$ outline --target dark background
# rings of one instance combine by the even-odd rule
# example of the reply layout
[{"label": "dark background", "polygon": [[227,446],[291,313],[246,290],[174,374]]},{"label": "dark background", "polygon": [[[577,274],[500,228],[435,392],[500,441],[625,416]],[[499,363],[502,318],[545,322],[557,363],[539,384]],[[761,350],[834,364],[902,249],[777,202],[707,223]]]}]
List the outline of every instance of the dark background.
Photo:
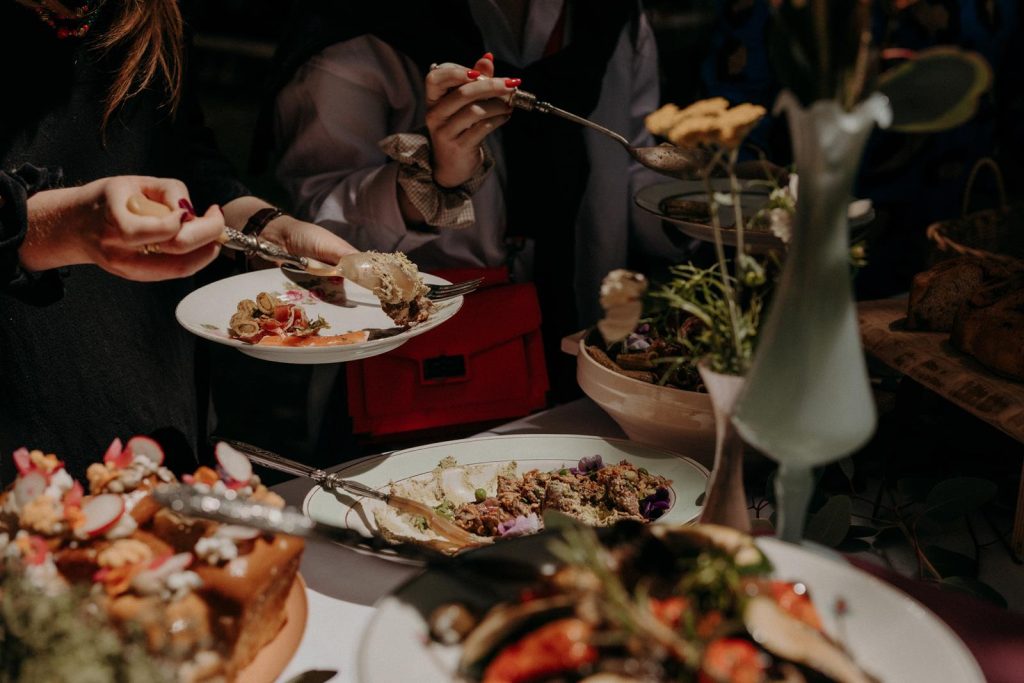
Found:
[{"label": "dark background", "polygon": [[[1017,0],[920,0],[899,32],[902,43],[914,48],[954,42],[981,52],[992,62],[996,82],[972,121],[954,130],[929,137],[876,133],[868,147],[856,193],[874,200],[877,217],[868,234],[868,267],[859,273],[856,283],[859,298],[876,298],[906,291],[913,274],[923,269],[928,248],[924,229],[932,222],[959,216],[969,170],[980,157],[993,156],[1003,170],[1011,201],[1021,199],[1024,182],[1021,160],[1024,149],[1024,61],[1021,54],[1022,14]],[[214,130],[221,146],[255,193],[287,208],[287,199],[269,174],[255,175],[247,171],[255,121],[264,100],[264,84],[278,36],[292,3],[278,0],[195,0],[185,5],[195,37],[193,64],[209,126]],[[221,434],[246,438],[299,457],[336,459],[339,452],[355,456],[365,450],[380,450],[381,443],[349,437],[344,395],[332,369],[272,364],[211,348]],[[752,101],[770,108],[778,91],[767,58],[764,41],[769,0],[646,0],[645,5],[658,41],[663,101],[685,104],[702,97],[721,95],[733,102]],[[788,142],[784,123],[768,118],[749,138],[781,165],[788,163]],[[982,173],[970,200],[973,209],[997,206],[998,201],[991,175]],[[253,395],[267,397],[262,406],[253,407]],[[459,435],[446,429],[447,439]],[[417,435],[420,441],[437,435]]]}]

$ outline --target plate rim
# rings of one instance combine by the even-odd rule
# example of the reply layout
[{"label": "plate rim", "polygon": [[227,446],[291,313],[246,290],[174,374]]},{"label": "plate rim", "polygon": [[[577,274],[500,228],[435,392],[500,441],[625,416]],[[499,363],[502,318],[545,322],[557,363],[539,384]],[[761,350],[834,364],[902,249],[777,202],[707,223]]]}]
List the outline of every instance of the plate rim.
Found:
[{"label": "plate rim", "polygon": [[[184,305],[194,299],[201,299],[201,293],[208,289],[226,281],[250,277],[254,279],[269,272],[279,273],[281,268],[268,268],[234,275],[216,280],[191,291],[179,300],[175,307],[175,318],[180,327],[187,332],[200,338],[232,348],[251,355],[250,351],[259,350],[259,359],[268,356],[278,356],[282,361],[290,356],[319,357],[335,355],[348,350],[379,351],[383,346],[385,351],[397,347],[414,337],[438,327],[456,314],[463,307],[464,296],[454,297],[443,302],[444,317],[431,318],[420,324],[394,336],[353,344],[334,346],[310,346],[306,347],[266,346],[262,347],[214,334],[205,328],[197,327],[182,319],[182,310]],[[452,284],[448,280],[428,273],[422,273],[427,284]],[[308,292],[309,289],[293,282],[295,288]],[[371,355],[372,354],[358,354],[353,360]]]},{"label": "plate rim", "polygon": [[[850,571],[864,579],[877,591],[902,599],[904,605],[910,604],[917,614],[934,624],[953,644],[968,673],[973,674],[976,680],[968,683],[983,683],[987,680],[979,663],[972,652],[952,627],[929,608],[907,593],[847,561],[844,557],[842,562],[816,553],[810,549],[796,544],[788,543],[772,536],[754,536],[754,540],[756,544],[766,543],[770,547],[774,546],[782,548],[784,552],[791,552],[834,565],[841,571]],[[358,657],[355,663],[356,680],[362,683],[367,683],[366,668],[369,655],[368,638],[375,624],[379,620],[382,605],[389,600],[397,600],[399,593],[407,590],[411,585],[427,576],[429,572],[438,570],[428,570],[410,577],[386,594],[378,598],[372,606],[374,611],[362,632],[358,647]]]},{"label": "plate rim", "polygon": [[[624,444],[632,447],[661,453],[685,462],[709,480],[710,470],[689,456],[661,447],[644,444],[620,437],[606,437],[584,434],[531,433],[527,434],[495,434],[436,442],[367,456],[343,463],[339,469],[330,468],[329,473],[341,474],[346,470],[376,459],[384,460],[397,455],[402,455],[426,448],[444,447],[459,443],[472,443],[495,440],[524,439],[541,439],[560,438],[603,441],[616,445]],[[422,566],[423,562],[362,549],[349,547],[352,551],[373,556],[387,561],[416,566]],[[313,496],[323,489],[314,482],[304,496],[300,509],[305,516],[313,520],[309,508]],[[699,505],[696,513],[678,524],[690,524],[696,521],[704,508]],[[426,472],[420,472],[410,476],[416,476]]]}]

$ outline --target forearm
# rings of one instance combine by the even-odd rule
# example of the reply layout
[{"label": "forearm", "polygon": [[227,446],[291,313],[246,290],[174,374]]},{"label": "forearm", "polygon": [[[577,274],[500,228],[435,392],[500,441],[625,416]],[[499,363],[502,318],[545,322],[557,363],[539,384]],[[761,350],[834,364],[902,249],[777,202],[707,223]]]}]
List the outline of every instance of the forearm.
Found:
[{"label": "forearm", "polygon": [[20,261],[25,270],[38,272],[71,265],[89,262],[88,257],[75,237],[81,233],[89,213],[98,213],[97,198],[91,184],[80,187],[48,190],[37,193],[28,199],[28,226],[25,239],[18,251]]}]

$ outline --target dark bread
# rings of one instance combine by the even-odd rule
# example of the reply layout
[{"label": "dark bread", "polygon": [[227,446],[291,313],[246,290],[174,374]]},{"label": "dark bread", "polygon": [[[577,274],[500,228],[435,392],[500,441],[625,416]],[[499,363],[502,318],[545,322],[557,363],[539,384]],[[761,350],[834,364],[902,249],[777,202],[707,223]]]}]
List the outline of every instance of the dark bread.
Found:
[{"label": "dark bread", "polygon": [[955,316],[963,303],[984,286],[998,280],[1008,277],[1007,269],[997,263],[966,256],[940,262],[929,270],[917,274],[913,280],[908,301],[907,330],[948,331],[952,329]]},{"label": "dark bread", "polygon": [[1024,278],[1018,277],[996,283],[980,290],[961,306],[955,319],[951,339],[952,344],[994,371],[1020,381],[1024,381]]}]

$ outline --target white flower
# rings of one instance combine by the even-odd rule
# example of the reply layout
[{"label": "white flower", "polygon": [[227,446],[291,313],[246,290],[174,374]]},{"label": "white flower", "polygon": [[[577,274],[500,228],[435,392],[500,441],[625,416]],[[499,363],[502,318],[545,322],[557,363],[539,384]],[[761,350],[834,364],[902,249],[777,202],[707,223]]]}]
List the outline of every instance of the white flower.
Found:
[{"label": "white flower", "polygon": [[785,209],[777,208],[769,210],[769,225],[772,233],[785,244],[789,243],[792,233],[793,213]]}]

